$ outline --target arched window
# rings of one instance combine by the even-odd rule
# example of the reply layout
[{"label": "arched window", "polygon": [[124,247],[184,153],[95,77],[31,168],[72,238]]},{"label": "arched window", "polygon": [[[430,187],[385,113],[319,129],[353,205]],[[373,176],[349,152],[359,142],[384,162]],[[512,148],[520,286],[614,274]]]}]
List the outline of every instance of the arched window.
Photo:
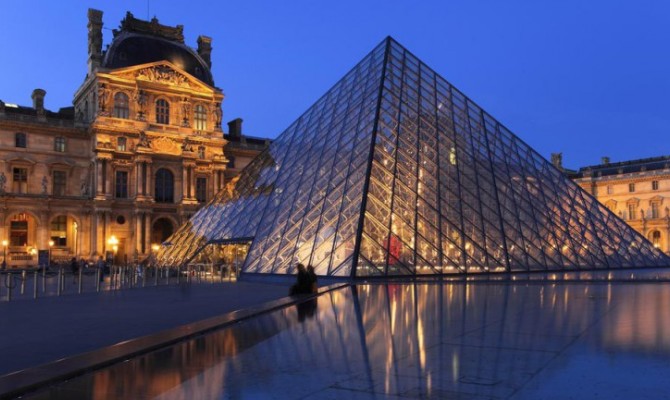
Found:
[{"label": "arched window", "polygon": [[661,233],[657,230],[656,230],[651,233],[651,239],[652,243],[655,248],[660,248],[661,240]]},{"label": "arched window", "polygon": [[155,177],[155,189],[154,198],[156,202],[161,203],[174,203],[174,179],[173,175],[169,170],[162,168],[157,171]]},{"label": "arched window", "polygon": [[170,116],[169,118],[170,108],[169,104],[165,99],[160,99],[156,101],[156,122],[162,124],[169,124]]},{"label": "arched window", "polygon": [[195,130],[199,131],[203,131],[207,129],[207,113],[205,107],[199,104],[195,106],[194,115],[195,126]]},{"label": "arched window", "polygon": [[129,118],[129,100],[127,95],[123,92],[119,92],[114,95],[114,100],[113,117],[127,119]]}]

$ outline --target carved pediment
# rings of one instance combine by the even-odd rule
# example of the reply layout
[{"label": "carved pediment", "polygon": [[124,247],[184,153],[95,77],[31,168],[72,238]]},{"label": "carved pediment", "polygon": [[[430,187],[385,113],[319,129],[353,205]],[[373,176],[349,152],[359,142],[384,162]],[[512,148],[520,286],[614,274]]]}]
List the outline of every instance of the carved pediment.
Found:
[{"label": "carved pediment", "polygon": [[175,141],[169,138],[165,137],[160,137],[152,140],[150,144],[151,148],[156,152],[177,155],[181,153],[180,145]]},{"label": "carved pediment", "polygon": [[165,65],[159,65],[138,70],[135,79],[163,83],[188,88],[192,87],[187,76]]},{"label": "carved pediment", "polygon": [[125,68],[116,70],[109,73],[112,76],[126,80],[137,81],[152,82],[180,87],[187,89],[196,89],[200,91],[205,90],[212,93],[212,89],[202,83],[196,78],[167,61],[158,62]]}]

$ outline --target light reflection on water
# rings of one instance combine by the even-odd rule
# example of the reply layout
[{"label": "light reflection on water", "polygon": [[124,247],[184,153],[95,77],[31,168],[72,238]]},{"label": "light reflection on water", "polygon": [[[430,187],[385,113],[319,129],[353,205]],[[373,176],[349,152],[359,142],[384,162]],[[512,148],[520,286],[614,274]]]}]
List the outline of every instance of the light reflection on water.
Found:
[{"label": "light reflection on water", "polygon": [[[670,356],[670,287],[653,284],[555,284],[508,285],[498,284],[413,284],[363,285],[328,293],[311,302],[281,310],[237,324],[229,328],[86,375],[29,398],[219,399],[238,398],[352,398],[384,398],[391,396],[444,398],[464,394],[505,398],[531,398],[549,393],[559,398],[574,389],[558,383],[561,376],[570,375],[574,359],[608,357],[609,364],[623,371],[648,367],[649,357],[667,366]],[[601,377],[597,371],[589,371],[593,379],[603,380],[603,386],[615,387],[623,379],[617,376]],[[669,385],[664,380],[650,384]]]}]

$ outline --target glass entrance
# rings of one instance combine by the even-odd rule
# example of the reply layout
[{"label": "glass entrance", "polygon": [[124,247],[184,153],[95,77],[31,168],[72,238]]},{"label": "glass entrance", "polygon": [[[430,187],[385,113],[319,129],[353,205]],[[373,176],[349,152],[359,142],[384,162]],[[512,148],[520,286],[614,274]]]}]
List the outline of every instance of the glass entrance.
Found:
[{"label": "glass entrance", "polygon": [[212,243],[208,245],[192,260],[191,264],[202,269],[211,271],[213,275],[218,275],[221,279],[236,280],[246,259],[251,241],[243,240],[245,241],[231,241],[223,243]]}]

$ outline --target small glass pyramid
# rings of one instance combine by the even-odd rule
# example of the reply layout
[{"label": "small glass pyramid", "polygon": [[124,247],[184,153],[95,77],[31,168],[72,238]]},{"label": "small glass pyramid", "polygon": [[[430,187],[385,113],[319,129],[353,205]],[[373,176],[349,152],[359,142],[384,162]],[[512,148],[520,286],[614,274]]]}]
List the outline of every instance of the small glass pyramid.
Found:
[{"label": "small glass pyramid", "polygon": [[256,158],[243,172],[165,243],[157,259],[166,266],[196,261],[215,262],[218,246],[228,243],[250,242],[241,273],[294,274],[296,262],[313,265],[318,275],[342,277],[589,270],[668,266],[670,259],[546,161],[540,155],[389,36],[276,139],[267,150]]}]

